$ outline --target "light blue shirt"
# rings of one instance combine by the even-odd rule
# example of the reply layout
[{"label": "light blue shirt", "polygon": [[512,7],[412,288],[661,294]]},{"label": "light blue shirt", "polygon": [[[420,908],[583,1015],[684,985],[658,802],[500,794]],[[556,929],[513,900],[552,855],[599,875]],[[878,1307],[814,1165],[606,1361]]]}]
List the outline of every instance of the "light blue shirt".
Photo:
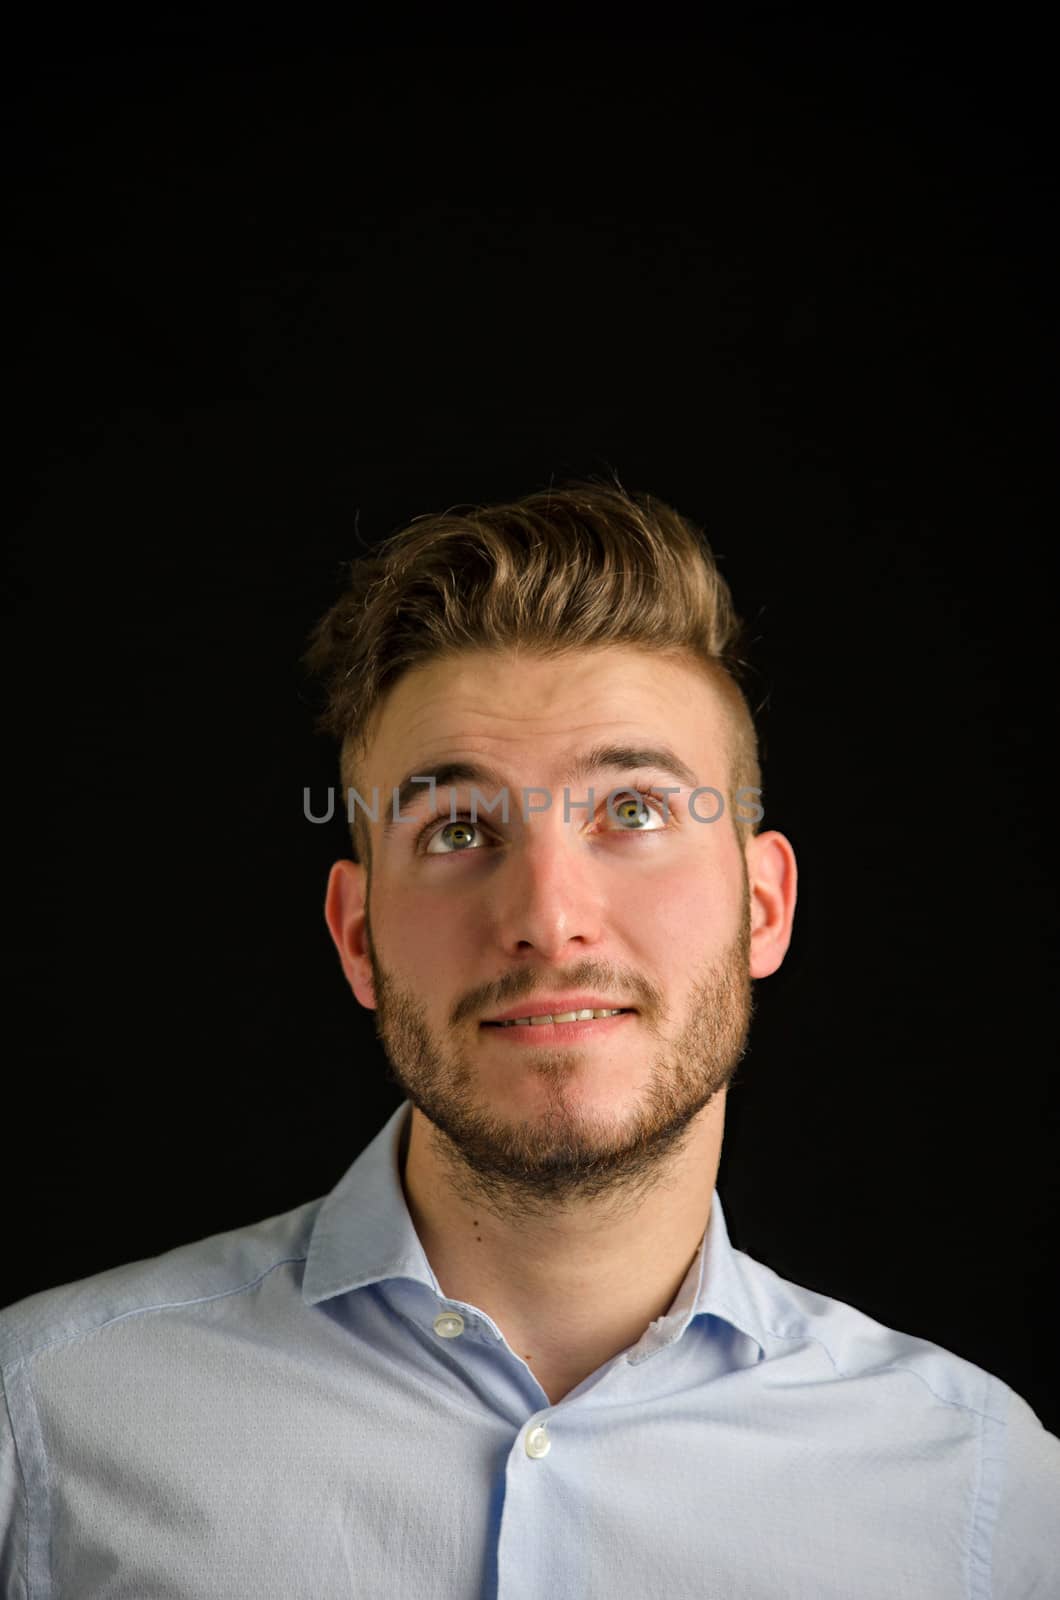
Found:
[{"label": "light blue shirt", "polygon": [[1004,1382],[930,1342],[890,1330],[848,1305],[791,1283],[731,1245],[716,1190],[703,1242],[668,1312],[554,1406],[490,1317],[442,1293],[407,1212],[399,1166],[406,1100],[323,1201],[29,1297],[0,1312],[0,1584],[5,1600],[409,1600],[797,1600],[1054,1600],[1060,1593],[1060,1443]]}]

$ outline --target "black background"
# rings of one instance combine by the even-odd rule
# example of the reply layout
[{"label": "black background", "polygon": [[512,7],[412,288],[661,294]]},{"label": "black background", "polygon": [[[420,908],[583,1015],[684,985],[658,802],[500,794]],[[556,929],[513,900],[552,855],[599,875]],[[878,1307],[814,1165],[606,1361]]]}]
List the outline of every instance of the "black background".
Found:
[{"label": "black background", "polygon": [[301,796],[339,781],[296,661],[312,623],[338,593],[340,565],[418,513],[522,494],[568,476],[608,475],[667,500],[706,528],[757,642],[767,822],[792,838],[802,873],[794,943],[782,971],[759,984],[751,1052],[731,1093],[719,1184],[735,1243],[780,1272],[999,1373],[1060,1431],[1050,1314],[1057,1241],[1052,748],[1055,201],[1044,37],[964,22],[959,34],[761,14],[743,26],[499,39],[480,31],[272,34],[159,22],[152,38],[41,33],[7,64],[9,303],[15,334],[6,673],[9,1039],[2,1107],[7,1240],[0,1302],[288,1209],[329,1189],[397,1105],[370,1019],[348,992],[322,918],[327,869],[348,848],[342,823],[308,824]]}]

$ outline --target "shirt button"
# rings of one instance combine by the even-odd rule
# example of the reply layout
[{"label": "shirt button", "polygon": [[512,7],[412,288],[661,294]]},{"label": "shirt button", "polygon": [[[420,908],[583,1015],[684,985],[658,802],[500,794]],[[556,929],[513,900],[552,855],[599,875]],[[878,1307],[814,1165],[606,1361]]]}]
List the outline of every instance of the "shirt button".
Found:
[{"label": "shirt button", "polygon": [[446,1312],[438,1315],[434,1320],[433,1327],[437,1334],[443,1338],[456,1338],[463,1332],[465,1326],[463,1317],[457,1312]]},{"label": "shirt button", "polygon": [[532,1428],[527,1434],[525,1444],[526,1453],[533,1459],[538,1459],[546,1456],[551,1447],[551,1441],[545,1425],[541,1424]]}]

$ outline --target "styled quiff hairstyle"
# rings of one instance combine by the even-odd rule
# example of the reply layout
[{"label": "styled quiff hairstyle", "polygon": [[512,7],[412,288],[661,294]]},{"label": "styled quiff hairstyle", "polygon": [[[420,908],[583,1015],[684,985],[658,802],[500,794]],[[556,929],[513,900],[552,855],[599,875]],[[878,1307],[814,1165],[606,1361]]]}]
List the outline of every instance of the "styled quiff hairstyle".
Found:
[{"label": "styled quiff hairstyle", "polygon": [[[724,700],[730,729],[727,806],[737,828],[751,833],[757,824],[735,820],[735,791],[761,786],[755,726],[739,680],[747,665],[740,654],[744,628],[702,531],[660,500],[589,480],[568,482],[508,503],[464,507],[418,516],[362,557],[349,562],[346,590],[312,629],[301,663],[323,686],[326,702],[314,728],[339,740],[343,794],[367,794],[360,780],[374,728],[389,689],[410,669],[464,652],[518,650],[546,657],[610,646],[634,646],[688,665],[698,664]],[[356,807],[351,829],[353,859],[371,865],[370,833],[361,808]]]}]

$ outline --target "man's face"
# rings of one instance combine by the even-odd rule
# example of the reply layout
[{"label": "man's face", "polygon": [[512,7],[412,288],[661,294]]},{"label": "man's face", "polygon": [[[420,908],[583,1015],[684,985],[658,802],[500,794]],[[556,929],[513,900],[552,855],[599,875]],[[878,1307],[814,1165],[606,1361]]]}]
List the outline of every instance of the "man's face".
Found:
[{"label": "man's face", "polygon": [[[380,788],[365,925],[367,957],[350,976],[359,1001],[377,1010],[377,1029],[400,1090],[440,1133],[438,1153],[479,1189],[522,1214],[601,1195],[633,1197],[686,1138],[698,1114],[728,1084],[744,1050],[751,1013],[749,904],[743,821],[697,821],[688,799],[698,785],[728,793],[728,724],[717,692],[698,671],[634,649],[615,647],[554,659],[475,652],[417,669],[398,682],[387,699],[368,755],[365,800]],[[600,995],[603,1005],[635,1008],[635,1014],[554,1029],[484,1025],[501,1011],[536,1016],[546,996]],[[434,807],[426,784],[400,808],[404,820],[384,833],[396,785],[456,759],[492,767],[509,794],[506,823],[493,784],[439,778]],[[577,759],[601,745],[671,751],[687,769],[677,776],[660,762],[609,765],[574,781],[567,776]],[[619,793],[608,815],[609,791],[662,786],[678,789],[657,801]],[[473,788],[479,795],[477,821],[450,821],[450,811],[470,813]],[[718,803],[709,793],[694,802],[699,817],[710,818]]]}]

